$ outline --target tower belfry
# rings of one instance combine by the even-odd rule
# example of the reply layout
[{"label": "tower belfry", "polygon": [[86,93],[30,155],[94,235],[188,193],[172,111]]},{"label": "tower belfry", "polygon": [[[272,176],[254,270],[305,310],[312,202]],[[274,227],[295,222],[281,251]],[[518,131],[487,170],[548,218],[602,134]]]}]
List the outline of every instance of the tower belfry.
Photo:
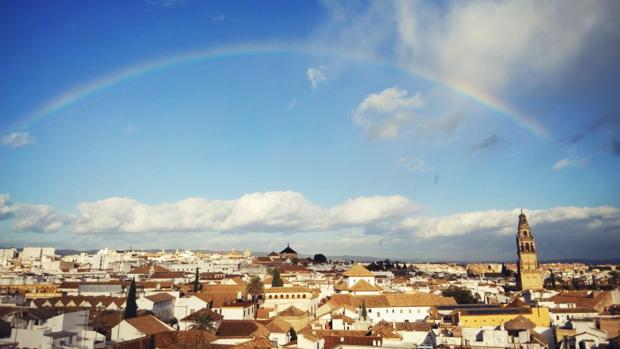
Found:
[{"label": "tower belfry", "polygon": [[518,266],[517,264],[518,273],[517,286],[519,290],[538,290],[543,289],[542,273],[540,271],[536,251],[536,246],[526,217],[521,210],[519,217],[518,229],[516,238],[518,253]]}]

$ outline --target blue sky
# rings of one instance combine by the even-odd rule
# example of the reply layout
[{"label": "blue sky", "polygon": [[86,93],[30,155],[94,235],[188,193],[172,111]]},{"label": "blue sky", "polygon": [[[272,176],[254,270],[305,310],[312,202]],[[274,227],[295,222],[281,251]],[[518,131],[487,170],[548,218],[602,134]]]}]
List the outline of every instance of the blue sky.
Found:
[{"label": "blue sky", "polygon": [[[352,254],[417,259],[512,259],[518,208],[526,208],[543,258],[617,258],[613,245],[620,242],[620,139],[620,51],[618,47],[620,7],[615,1],[548,2],[508,1],[439,2],[219,2],[150,0],[125,2],[67,1],[53,2],[7,1],[0,3],[0,137],[0,234],[3,245],[43,244],[71,248],[249,248],[262,251],[281,248],[289,240],[301,253]],[[140,75],[121,72],[168,59],[175,64],[157,65]],[[45,108],[70,92],[74,97],[58,108]],[[190,52],[224,52],[228,54],[204,54],[201,59],[188,59]],[[108,77],[113,83],[97,84]]]}]

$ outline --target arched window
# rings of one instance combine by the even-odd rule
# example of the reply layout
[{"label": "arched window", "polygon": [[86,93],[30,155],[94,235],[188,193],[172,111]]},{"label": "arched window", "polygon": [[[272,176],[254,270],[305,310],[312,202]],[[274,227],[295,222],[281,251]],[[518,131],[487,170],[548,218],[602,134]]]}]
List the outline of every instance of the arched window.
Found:
[{"label": "arched window", "polygon": [[530,251],[530,245],[529,244],[525,244],[526,250],[526,251]]},{"label": "arched window", "polygon": [[528,235],[526,230],[522,230],[524,231],[522,233],[524,237],[527,237]]}]

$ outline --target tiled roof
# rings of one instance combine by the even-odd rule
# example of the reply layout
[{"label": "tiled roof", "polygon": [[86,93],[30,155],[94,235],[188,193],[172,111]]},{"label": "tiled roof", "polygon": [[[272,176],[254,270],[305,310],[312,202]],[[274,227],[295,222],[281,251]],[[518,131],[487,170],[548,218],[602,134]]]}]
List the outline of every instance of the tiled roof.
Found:
[{"label": "tiled roof", "polygon": [[175,299],[176,298],[168,293],[158,293],[156,294],[151,295],[144,297],[147,299],[155,303],[158,303],[166,301],[170,301]]},{"label": "tiled roof", "polygon": [[279,317],[277,316],[269,320],[258,321],[265,325],[268,330],[272,333],[287,333],[292,328],[291,324]]},{"label": "tiled roof", "polygon": [[215,335],[207,331],[199,330],[188,330],[184,331],[174,331],[162,332],[154,335],[156,347],[162,349],[180,349],[184,348],[201,349],[205,349],[210,348],[208,344],[218,339]]},{"label": "tiled roof", "polygon": [[359,292],[368,291],[379,291],[383,290],[379,287],[372,285],[366,281],[362,279],[359,279],[354,285],[349,288],[349,291],[355,291]]},{"label": "tiled roof", "polygon": [[223,319],[224,317],[220,314],[213,311],[207,308],[203,308],[181,319],[181,321],[192,321],[198,319],[201,315],[205,315],[208,316],[215,321],[219,321]]},{"label": "tiled roof", "polygon": [[232,346],[227,349],[271,349],[272,347],[272,343],[270,339],[265,337],[259,337],[247,342]]},{"label": "tiled roof", "polygon": [[352,267],[344,273],[345,276],[350,277],[373,277],[374,275],[363,266],[360,264],[356,264],[356,265]]},{"label": "tiled roof", "polygon": [[536,324],[530,320],[521,315],[519,315],[513,319],[508,321],[504,323],[504,328],[507,330],[531,330],[535,328]]},{"label": "tiled roof", "polygon": [[310,315],[308,313],[293,306],[289,306],[289,307],[282,311],[278,313],[279,316],[294,317],[298,317]]},{"label": "tiled roof", "polygon": [[226,337],[254,337],[269,336],[269,330],[265,326],[258,322],[253,320],[223,320],[220,325],[216,334],[219,338]]},{"label": "tiled roof", "polygon": [[336,294],[332,296],[331,302],[336,305],[349,304],[358,307],[363,303],[368,308],[408,307],[428,306],[437,305],[442,305],[457,304],[453,297],[445,297],[424,293],[388,293],[390,294],[374,295],[362,295]]},{"label": "tiled roof", "polygon": [[237,292],[203,292],[205,291],[195,294],[195,296],[207,303],[213,302],[213,308],[221,308],[225,303],[233,301],[237,299]]},{"label": "tiled roof", "polygon": [[155,317],[151,315],[146,315],[127,319],[125,321],[142,333],[148,335],[150,335],[158,333],[172,330],[172,328],[168,326],[159,320]]}]

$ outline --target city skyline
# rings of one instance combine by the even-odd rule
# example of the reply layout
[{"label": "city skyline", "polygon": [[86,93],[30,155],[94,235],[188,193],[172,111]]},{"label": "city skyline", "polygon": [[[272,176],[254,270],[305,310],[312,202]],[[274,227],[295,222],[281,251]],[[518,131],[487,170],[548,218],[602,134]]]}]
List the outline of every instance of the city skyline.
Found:
[{"label": "city skyline", "polygon": [[514,240],[521,208],[527,215],[541,260],[616,258],[620,241],[620,105],[620,48],[620,4],[612,1],[578,1],[567,7],[562,2],[494,1],[452,2],[269,2],[258,4],[151,0],[131,2],[0,3],[0,76],[0,230],[2,246],[50,246],[80,250],[133,247],[150,249],[277,250],[291,241],[296,250],[316,253],[428,260],[516,260]]}]

